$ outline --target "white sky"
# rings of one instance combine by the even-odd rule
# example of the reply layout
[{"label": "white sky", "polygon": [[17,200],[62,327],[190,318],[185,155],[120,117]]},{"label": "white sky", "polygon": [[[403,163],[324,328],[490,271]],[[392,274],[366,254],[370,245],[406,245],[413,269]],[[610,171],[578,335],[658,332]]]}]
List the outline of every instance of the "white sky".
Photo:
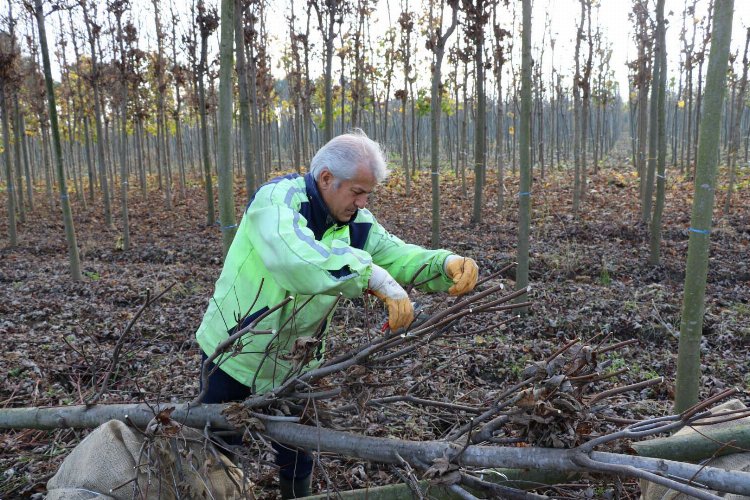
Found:
[{"label": "white sky", "polygon": [[[570,77],[574,70],[574,40],[580,9],[579,0],[533,0],[532,38],[536,57],[543,37],[545,23],[549,17],[551,32],[556,39],[554,62],[557,70]],[[611,63],[622,94],[626,94],[628,71],[625,63],[635,55],[635,44],[632,37],[632,22],[627,18],[633,3],[627,0],[599,0],[599,7],[592,9],[594,27],[599,24],[613,51]],[[685,0],[666,0],[668,64],[670,75],[676,76],[681,47],[679,37]],[[424,0],[379,0],[377,10],[370,18],[370,31],[374,37],[381,37],[389,25],[389,7],[391,22],[396,25],[403,1],[419,15],[425,14]],[[272,56],[278,57],[289,40],[286,16],[290,2],[271,0],[265,27],[271,36],[270,49]],[[140,32],[140,48],[155,47],[153,6],[151,0],[132,0],[134,23]],[[735,11],[732,38],[732,52],[739,52],[738,62],[741,58],[746,26],[750,25],[750,0],[735,0]],[[185,23],[190,15],[191,0],[162,1],[161,6],[165,30],[172,30],[168,18],[171,5],[181,18],[179,31],[185,31]],[[429,54],[424,47],[424,37],[417,33],[411,36],[421,61],[419,68],[420,80],[426,87],[429,77],[428,62]],[[510,29],[513,21],[520,22],[521,0],[511,0],[510,6],[501,18],[505,28]],[[545,41],[544,66],[546,75],[550,75],[551,51],[548,32]],[[304,20],[305,1],[295,0],[299,30]],[[47,19],[49,37],[57,33],[58,17],[55,13]],[[698,0],[696,18],[705,17],[709,0]],[[514,44],[520,54],[520,33],[514,30]],[[320,46],[313,20],[313,42]],[[213,51],[217,48],[218,29],[212,40]],[[317,62],[312,71],[319,74],[323,65]],[[283,77],[283,70],[274,68],[274,75]],[[521,63],[517,52],[513,57],[514,64]],[[72,60],[72,48],[69,44],[69,60]],[[448,68],[444,66],[443,75],[448,74]],[[104,4],[99,2],[101,14]],[[693,27],[688,25],[688,36]],[[64,20],[66,27],[68,22],[66,14]],[[486,29],[488,39],[491,28]],[[451,40],[458,39],[455,33]],[[20,10],[15,7],[17,17]]]},{"label": "white sky", "polygon": [[[542,42],[545,46],[544,63],[546,75],[550,74],[552,61],[549,41],[550,33],[556,38],[554,58],[557,71],[572,77],[574,70],[575,35],[580,14],[580,0],[532,0],[532,41],[535,59]],[[599,0],[599,6],[592,9],[592,31],[599,25],[606,41],[610,44],[613,52],[610,63],[623,95],[627,95],[628,75],[627,61],[634,58],[636,50],[632,35],[633,25],[628,16],[632,9],[632,2],[628,0]],[[682,45],[679,38],[682,27],[682,15],[686,0],[665,0],[665,14],[668,24],[666,36],[669,74],[676,77]],[[739,52],[738,63],[742,56],[746,28],[750,25],[750,0],[735,0],[735,8],[732,39],[732,52]],[[402,0],[379,0],[376,13],[370,18],[370,29],[374,35],[382,35],[389,26],[389,6],[390,10],[390,22],[397,26],[397,20],[400,13]],[[285,25],[277,26],[275,20],[281,20],[288,10],[288,2],[272,2],[274,13],[269,16],[268,28],[269,32],[281,31],[276,47],[281,47],[288,38]],[[505,15],[499,20],[509,30],[513,22],[520,23],[521,0],[511,0]],[[696,7],[696,19],[703,19],[707,13],[710,0],[698,0]],[[409,10],[426,13],[423,0],[406,0]],[[418,37],[414,45],[419,50],[424,61],[428,60],[429,55],[424,47],[424,37]],[[520,31],[515,30],[514,43],[518,52],[514,56],[514,64],[520,64]],[[702,27],[699,23],[696,40],[700,40]],[[550,31],[545,35],[545,24],[549,19]],[[689,37],[692,33],[689,19],[686,28]],[[423,70],[420,75],[429,79],[429,72]],[[295,8],[298,17],[305,12],[300,8]],[[655,13],[655,0],[651,0],[651,10]],[[485,29],[489,39],[491,26]],[[455,41],[457,37],[455,32],[451,39]],[[443,75],[447,74],[447,69],[444,65]]]}]

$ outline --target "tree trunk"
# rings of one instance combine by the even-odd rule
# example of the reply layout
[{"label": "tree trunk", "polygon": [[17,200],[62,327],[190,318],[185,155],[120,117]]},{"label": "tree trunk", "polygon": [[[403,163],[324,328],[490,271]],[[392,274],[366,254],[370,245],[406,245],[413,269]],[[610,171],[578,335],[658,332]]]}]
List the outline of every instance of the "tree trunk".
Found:
[{"label": "tree trunk", "polygon": [[[436,40],[432,40],[434,53],[431,92],[430,118],[431,126],[431,176],[432,198],[432,225],[431,244],[433,248],[440,248],[440,208],[439,173],[439,148],[440,142],[439,138],[441,105],[441,68],[446,42],[457,26],[457,8],[452,6],[452,21],[445,34],[441,35],[439,29],[435,36]],[[442,10],[440,17],[442,21]]]},{"label": "tree trunk", "polygon": [[663,118],[659,117],[658,102],[660,87],[660,48],[657,41],[652,52],[653,56],[651,86],[648,135],[649,136],[648,155],[646,163],[646,170],[641,180],[643,187],[641,191],[643,196],[641,202],[641,220],[644,224],[648,223],[652,215],[651,213],[653,198],[654,182],[656,167],[658,140],[658,120]]},{"label": "tree trunk", "polygon": [[469,113],[468,84],[468,59],[464,59],[463,70],[462,98],[463,108],[461,114],[460,147],[460,158],[459,165],[461,184],[461,192],[463,198],[467,198],[466,168],[467,166],[469,150],[468,143],[468,117]]},{"label": "tree trunk", "polygon": [[89,121],[88,115],[84,115],[84,120],[85,152],[88,175],[88,198],[91,203],[94,203],[95,189],[95,183],[96,179],[91,145]]},{"label": "tree trunk", "polygon": [[130,234],[128,204],[128,173],[126,161],[127,141],[127,105],[128,91],[127,87],[128,75],[127,73],[128,69],[127,58],[124,45],[122,27],[122,16],[124,9],[124,4],[112,4],[117,25],[117,37],[119,44],[121,72],[120,89],[120,125],[121,129],[119,149],[120,175],[120,195],[123,238],[122,250],[127,251],[130,247]]},{"label": "tree trunk", "polygon": [[[325,65],[324,82],[325,98],[324,109],[324,140],[326,143],[333,138],[333,107],[332,84],[332,64],[333,56],[334,24],[337,12],[335,7],[337,2],[327,2],[327,24],[320,23],[320,29],[323,36],[325,49],[324,52]],[[320,15],[318,19],[323,19]]]},{"label": "tree trunk", "polygon": [[576,217],[580,208],[581,178],[581,142],[580,144],[582,115],[580,93],[582,77],[580,71],[580,46],[583,35],[583,27],[585,20],[585,5],[581,0],[581,16],[580,23],[577,30],[575,51],[574,55],[575,61],[575,73],[573,85],[573,119],[574,123],[573,130],[574,181],[573,198],[573,212]]},{"label": "tree trunk", "polygon": [[100,188],[102,192],[104,211],[104,220],[106,228],[112,228],[111,200],[106,166],[105,161],[105,135],[103,129],[101,103],[99,84],[99,71],[97,59],[96,44],[96,36],[86,6],[81,10],[83,11],[91,53],[91,64],[92,70],[91,83],[94,93],[94,111],[96,135],[96,157],[99,173]]},{"label": "tree trunk", "polygon": [[697,402],[700,382],[700,344],[702,333],[705,305],[704,301],[708,266],[709,237],[714,200],[722,103],[724,98],[726,73],[731,36],[734,0],[716,0],[714,6],[714,22],[706,83],[705,108],[700,127],[700,139],[696,172],[694,197],[689,234],[688,252],[678,354],[675,409],[680,412]]},{"label": "tree trunk", "polygon": [[255,168],[252,162],[251,146],[252,140],[252,126],[250,116],[250,101],[248,86],[248,79],[245,52],[244,21],[244,13],[242,7],[242,0],[235,0],[235,48],[237,56],[236,69],[238,78],[239,96],[239,110],[242,152],[242,162],[244,166],[245,176],[246,200],[249,201],[256,188]]},{"label": "tree trunk", "polygon": [[[519,138],[520,158],[519,205],[519,216],[517,265],[516,276],[516,290],[520,290],[528,287],[531,207],[531,193],[530,136],[532,105],[531,98],[531,74],[532,70],[531,49],[531,0],[523,0],[522,7],[522,51],[521,74],[521,109]],[[525,293],[518,298],[518,302],[524,302],[528,299]],[[518,311],[523,314],[527,311],[527,307]]]},{"label": "tree trunk", "polygon": [[737,94],[737,98],[733,107],[735,111],[734,121],[729,132],[731,137],[729,149],[729,176],[725,201],[722,212],[726,215],[730,212],[732,195],[735,187],[737,154],[740,146],[740,135],[741,119],[744,108],[744,101],[747,84],[748,70],[750,63],[748,59],[748,48],[750,44],[750,28],[748,28],[746,34],[746,38],[743,59],[743,71]]},{"label": "tree trunk", "polygon": [[45,176],[45,187],[50,209],[54,207],[53,193],[50,160],[49,133],[46,121],[46,116],[40,116],[42,143],[42,156],[44,164]]},{"label": "tree trunk", "polygon": [[591,31],[592,16],[591,15],[591,0],[581,0],[582,6],[585,4],[586,11],[588,52],[582,82],[582,107],[580,149],[581,160],[580,165],[580,199],[584,198],[587,191],[587,143],[589,123],[591,84],[592,61],[593,51],[593,43]]},{"label": "tree trunk", "polygon": [[741,450],[750,448],[750,424],[730,423],[719,426],[701,426],[699,432],[680,434],[633,443],[633,448],[639,455],[651,457],[690,462],[698,462],[705,459],[735,453]]},{"label": "tree trunk", "polygon": [[21,223],[26,223],[26,204],[24,200],[24,178],[22,168],[22,162],[20,125],[18,100],[17,91],[13,93],[14,116],[14,155],[16,184],[15,199],[17,208],[19,212],[19,219]]},{"label": "tree trunk", "polygon": [[221,0],[220,42],[219,98],[218,111],[218,176],[219,182],[218,189],[223,251],[225,257],[234,238],[237,229],[234,207],[233,174],[232,161],[232,101],[233,97],[232,78],[234,31],[235,26],[234,15],[234,0]]},{"label": "tree trunk", "polygon": [[483,0],[476,0],[475,6],[477,19],[475,28],[477,34],[475,52],[475,93],[477,97],[477,109],[474,132],[475,136],[474,164],[475,184],[472,222],[479,223],[482,219],[482,213],[486,152],[486,98],[484,84],[485,77],[484,64],[484,5]]},{"label": "tree trunk", "polygon": [[251,122],[252,126],[250,135],[254,160],[254,166],[256,179],[261,178],[256,183],[256,185],[262,182],[265,177],[264,160],[270,154],[261,147],[261,134],[262,130],[257,95],[258,97],[257,82],[257,67],[254,48],[255,38],[250,43],[250,72],[249,76],[250,84],[250,90],[249,97]]},{"label": "tree trunk", "polygon": [[137,117],[135,123],[134,130],[137,166],[141,191],[141,197],[145,200],[147,196],[147,185],[146,170],[144,158],[143,135],[143,125],[140,117]]},{"label": "tree trunk", "polygon": [[[504,207],[504,179],[505,169],[502,144],[503,138],[503,116],[502,93],[502,71],[503,61],[497,62],[496,73],[497,99],[497,104],[495,140],[495,160],[497,172],[498,188],[498,197],[497,202],[498,208],[498,212],[502,211]],[[499,40],[496,44],[496,57],[502,57]],[[497,10],[497,5],[493,8]]]},{"label": "tree trunk", "polygon": [[31,171],[30,164],[27,140],[28,140],[25,129],[25,121],[23,113],[19,113],[19,137],[21,144],[21,151],[23,156],[24,172],[26,179],[26,194],[29,211],[33,211],[34,207],[33,188],[34,183]]},{"label": "tree trunk", "polygon": [[410,37],[413,26],[412,14],[405,10],[400,16],[399,21],[402,31],[401,47],[403,56],[404,86],[401,92],[402,111],[402,129],[401,133],[402,143],[401,153],[402,157],[402,164],[405,181],[405,188],[407,197],[411,195],[411,177],[409,165],[409,150],[407,136],[407,108],[409,93],[409,75],[411,67],[410,62],[410,54],[411,48]]},{"label": "tree trunk", "polygon": [[[210,158],[210,146],[208,136],[208,129],[206,105],[205,79],[207,67],[207,42],[211,32],[216,27],[206,26],[212,19],[205,19],[211,17],[211,13],[206,14],[198,14],[205,16],[202,24],[200,28],[201,48],[200,60],[198,70],[199,108],[203,171],[207,204],[207,225],[212,226],[215,224],[215,211]],[[199,3],[200,8],[203,3]]]},{"label": "tree trunk", "polygon": [[54,90],[44,20],[44,14],[41,0],[35,0],[34,5],[39,34],[40,48],[42,55],[50,121],[59,186],[65,231],[68,247],[69,263],[72,280],[78,281],[82,279],[79,256],[72,213],[68,196],[62,159],[62,152]]},{"label": "tree trunk", "polygon": [[[263,418],[264,435],[283,443],[320,452],[331,452],[370,461],[399,464],[404,462],[430,464],[460,456],[462,466],[473,468],[500,468],[553,470],[559,472],[580,472],[591,471],[606,472],[607,465],[625,466],[631,473],[637,469],[697,483],[716,490],[750,496],[750,473],[647,457],[594,451],[588,453],[578,449],[558,449],[531,447],[482,446],[472,445],[459,447],[454,443],[443,441],[409,441],[392,438],[381,438]],[[235,430],[221,413],[227,405],[162,405],[115,404],[111,405],[80,406],[49,408],[22,408],[0,409],[0,428],[17,429],[93,428],[114,418],[145,429],[157,412],[173,407],[170,418],[187,426],[202,429],[208,425],[213,430]],[[603,467],[598,469],[581,464],[577,457],[588,458]],[[620,467],[614,474],[621,474],[624,468]]]},{"label": "tree trunk", "polygon": [[2,112],[3,149],[5,168],[5,172],[7,187],[7,199],[8,229],[8,242],[10,247],[14,247],[18,244],[17,233],[15,191],[13,179],[13,174],[11,166],[10,149],[9,141],[10,131],[8,113],[8,105],[5,92],[6,86],[6,81],[0,81],[0,112]]},{"label": "tree trunk", "polygon": [[656,8],[657,24],[656,28],[655,65],[654,76],[658,75],[658,80],[653,83],[659,88],[656,101],[657,115],[657,121],[655,125],[657,129],[658,156],[657,160],[658,166],[658,171],[656,175],[657,187],[656,200],[650,230],[650,253],[649,264],[658,265],[660,258],[660,250],[662,215],[665,201],[666,179],[666,90],[667,69],[666,58],[664,7],[664,0],[658,0]]}]

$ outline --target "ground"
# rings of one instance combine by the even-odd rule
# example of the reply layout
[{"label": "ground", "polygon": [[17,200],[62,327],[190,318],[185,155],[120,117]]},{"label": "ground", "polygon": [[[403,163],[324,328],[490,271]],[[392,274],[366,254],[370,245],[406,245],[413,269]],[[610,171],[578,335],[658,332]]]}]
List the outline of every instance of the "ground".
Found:
[{"label": "ground", "polygon": [[[0,335],[6,351],[0,359],[0,406],[7,407],[79,404],[95,392],[93,386],[106,370],[114,345],[149,293],[154,294],[176,283],[160,301],[147,309],[129,333],[121,361],[101,402],[148,401],[187,401],[197,393],[199,353],[193,337],[222,266],[219,227],[206,227],[205,204],[200,184],[189,185],[185,200],[176,191],[173,211],[164,210],[163,194],[154,188],[146,200],[133,190],[129,199],[132,249],[123,252],[119,230],[105,226],[100,201],[86,206],[71,195],[84,279],[76,284],[69,279],[65,237],[59,208],[37,191],[36,207],[19,226],[19,246],[0,250]],[[663,375],[665,383],[611,399],[609,404],[622,419],[669,414],[673,392],[693,184],[677,172],[670,172],[659,265],[648,265],[649,232],[640,220],[637,177],[614,162],[589,178],[588,190],[577,218],[572,212],[572,179],[566,171],[534,172],[530,275],[533,305],[531,313],[504,326],[458,340],[466,350],[450,360],[453,368],[433,382],[439,392],[461,394],[497,389],[517,381],[522,369],[576,337],[595,343],[638,339],[638,344],[614,353],[612,368],[629,367],[620,385]],[[731,214],[715,212],[702,347],[702,397],[733,386],[745,391],[740,397],[750,405],[750,194],[750,171],[743,169]],[[482,277],[516,260],[517,222],[517,177],[511,176],[505,187],[505,206],[498,211],[496,179],[490,172],[482,223],[470,223],[472,200],[463,197],[460,182],[451,172],[442,176],[441,245],[477,260]],[[0,498],[28,497],[45,491],[45,483],[82,434],[71,430],[51,432],[29,430],[0,433]],[[417,174],[409,196],[405,196],[402,176],[397,170],[373,196],[369,207],[389,230],[410,242],[429,245],[431,231],[429,172]],[[330,458],[328,473],[341,488],[392,481],[388,471],[354,461]],[[356,333],[363,304],[356,301],[345,304],[333,325],[336,335]],[[419,412],[397,424],[412,429],[411,437],[435,438],[441,429],[422,429]],[[273,497],[271,472],[257,478],[267,497]],[[590,488],[566,489],[570,496],[592,496]],[[466,322],[466,332],[479,330],[486,318]],[[377,422],[359,422],[368,433],[379,434]],[[716,205],[722,207],[725,193],[720,180]],[[511,270],[502,279],[512,289],[514,275]],[[238,212],[245,203],[245,194],[237,191]],[[7,234],[7,219],[1,219],[0,234]],[[395,419],[383,419],[385,427],[397,425]],[[636,491],[631,484],[624,497]]]}]

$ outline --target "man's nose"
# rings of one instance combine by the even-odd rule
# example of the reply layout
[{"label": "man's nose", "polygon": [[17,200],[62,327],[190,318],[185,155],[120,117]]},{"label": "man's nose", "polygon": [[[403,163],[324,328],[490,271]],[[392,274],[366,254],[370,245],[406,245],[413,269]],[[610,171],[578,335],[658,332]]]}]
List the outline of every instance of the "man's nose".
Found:
[{"label": "man's nose", "polygon": [[365,208],[368,198],[366,194],[358,195],[355,199],[355,205],[358,209],[362,209]]}]

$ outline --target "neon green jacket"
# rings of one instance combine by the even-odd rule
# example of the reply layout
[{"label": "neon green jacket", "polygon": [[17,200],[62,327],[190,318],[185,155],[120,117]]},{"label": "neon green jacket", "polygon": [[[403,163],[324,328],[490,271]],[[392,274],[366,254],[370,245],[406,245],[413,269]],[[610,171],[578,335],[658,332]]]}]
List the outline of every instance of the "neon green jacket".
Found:
[{"label": "neon green jacket", "polygon": [[[408,283],[422,264],[428,264],[417,280],[440,274],[437,278],[420,287],[425,291],[445,291],[453,284],[444,272],[444,260],[451,252],[444,250],[429,250],[407,243],[388,233],[368,210],[359,210],[348,224],[337,223],[330,215],[318,191],[315,181],[309,173],[303,177],[294,174],[272,180],[259,188],[244,213],[208,307],[196,335],[197,342],[208,356],[232,333],[289,297],[293,298],[288,304],[263,318],[254,329],[271,333],[248,333],[234,349],[213,361],[230,376],[259,394],[282,384],[292,368],[293,362],[285,359],[298,337],[313,336],[321,324],[326,330],[333,312],[332,307],[339,293],[348,298],[359,297],[367,287],[374,263],[383,267],[401,284]],[[312,359],[305,369],[317,367],[321,359]],[[296,317],[287,322],[297,307]]]}]

